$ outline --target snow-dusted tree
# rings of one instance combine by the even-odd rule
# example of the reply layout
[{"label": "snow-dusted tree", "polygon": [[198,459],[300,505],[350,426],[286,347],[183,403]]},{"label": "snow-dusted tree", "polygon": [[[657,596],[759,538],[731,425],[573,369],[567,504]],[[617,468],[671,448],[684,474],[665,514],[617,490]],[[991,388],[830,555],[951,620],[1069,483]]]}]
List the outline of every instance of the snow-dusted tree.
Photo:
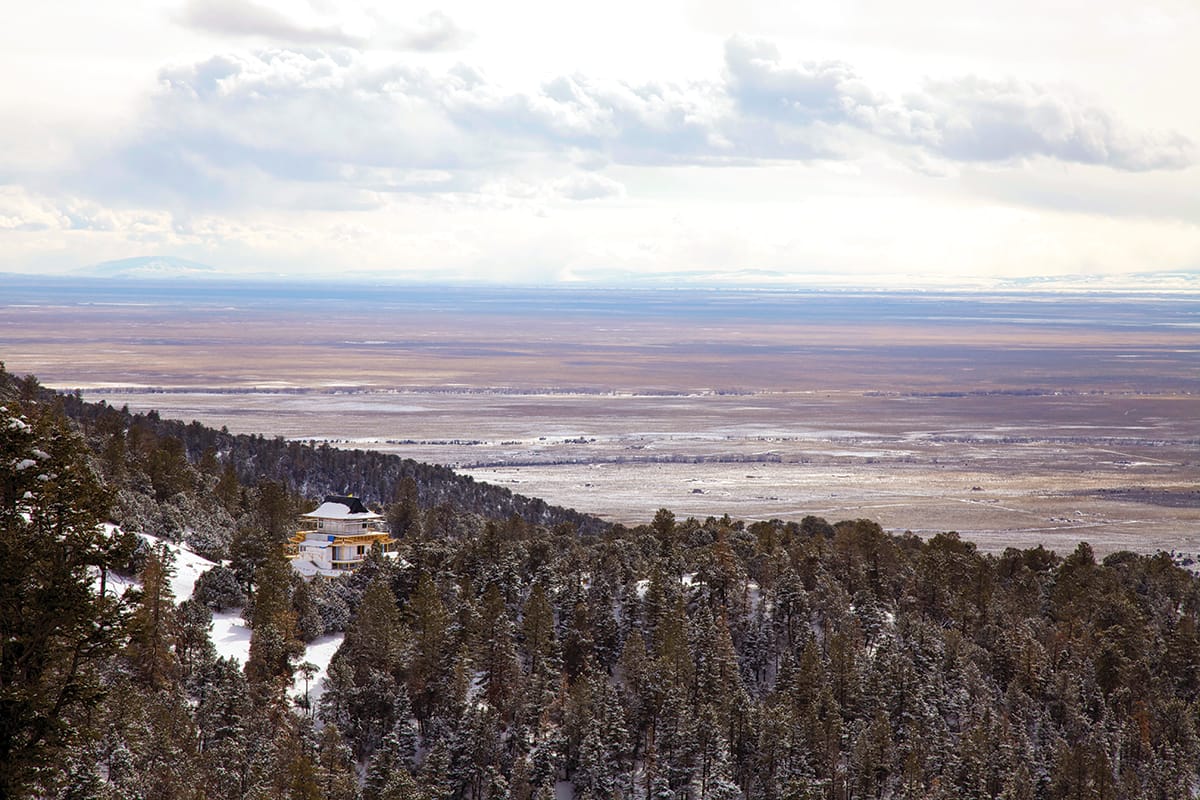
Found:
[{"label": "snow-dusted tree", "polygon": [[451,654],[449,634],[450,619],[436,585],[428,573],[422,573],[408,605],[408,618],[412,634],[412,648],[413,656],[408,673],[408,684],[414,712],[422,728],[438,707],[439,687],[444,685],[446,674],[446,664]]},{"label": "snow-dusted tree", "polygon": [[280,549],[266,556],[257,572],[253,614],[251,620],[251,638],[248,661],[245,668],[247,677],[252,687],[265,696],[281,695],[291,683],[296,660],[303,652],[303,646],[297,636],[295,615],[290,606],[291,567]]},{"label": "snow-dusted tree", "polygon": [[350,749],[342,738],[337,725],[331,723],[325,725],[321,732],[317,760],[316,779],[322,797],[326,800],[353,800],[357,795],[357,778]]},{"label": "snow-dusted tree", "polygon": [[161,689],[179,677],[180,667],[175,650],[178,634],[178,623],[170,579],[174,572],[172,552],[162,543],[152,548],[141,574],[141,589],[137,596],[137,602],[129,622],[129,641],[126,652],[141,682],[150,689]]},{"label": "snow-dusted tree", "polygon": [[52,409],[18,403],[7,392],[7,377],[0,366],[0,721],[0,796],[14,797],[29,793],[38,775],[54,774],[65,748],[89,732],[77,716],[92,708],[102,698],[97,669],[116,649],[122,620],[121,604],[113,597],[99,594],[93,571],[113,566],[101,526],[110,498],[88,466],[84,443]]},{"label": "snow-dusted tree", "polygon": [[242,607],[246,601],[246,596],[238,582],[236,574],[229,568],[222,565],[216,565],[197,576],[193,590],[193,598],[219,613],[229,609]]},{"label": "snow-dusted tree", "polygon": [[513,632],[514,626],[509,616],[499,584],[490,583],[484,593],[481,615],[487,626],[477,636],[475,662],[480,673],[484,699],[491,705],[502,719],[511,720],[515,712],[515,700],[521,689],[520,683],[522,675],[517,659]]}]

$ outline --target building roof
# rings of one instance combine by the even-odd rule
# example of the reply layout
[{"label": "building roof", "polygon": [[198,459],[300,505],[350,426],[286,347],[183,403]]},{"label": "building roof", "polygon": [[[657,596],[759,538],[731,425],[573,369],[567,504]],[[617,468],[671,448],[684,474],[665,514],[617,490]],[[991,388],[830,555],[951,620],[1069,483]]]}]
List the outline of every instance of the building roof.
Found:
[{"label": "building roof", "polygon": [[323,535],[320,538],[310,535],[299,542],[298,546],[303,549],[325,549],[333,546],[334,536],[330,535],[329,536]]},{"label": "building roof", "polygon": [[369,511],[358,497],[350,496],[335,496],[331,495],[325,497],[322,503],[317,509],[301,516],[308,518],[317,519],[362,520],[382,519],[381,515]]}]

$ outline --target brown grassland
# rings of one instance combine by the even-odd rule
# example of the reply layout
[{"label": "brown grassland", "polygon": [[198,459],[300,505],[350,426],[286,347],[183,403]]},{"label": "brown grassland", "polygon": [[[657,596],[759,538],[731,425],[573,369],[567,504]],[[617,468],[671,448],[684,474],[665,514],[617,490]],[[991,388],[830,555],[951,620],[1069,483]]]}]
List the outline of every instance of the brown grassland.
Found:
[{"label": "brown grassland", "polygon": [[564,308],[562,314],[310,304],[254,305],[11,303],[0,302],[0,355],[10,371],[36,374],[47,386],[82,389],[86,398],[247,432],[352,444],[458,466],[473,476],[617,521],[642,522],[664,505],[682,516],[873,518],[892,530],[958,530],[987,550],[1041,542],[1062,551],[1087,538],[1100,553],[1117,549],[1200,551],[1200,352],[1194,327],[1056,325],[1051,305],[1043,322],[909,320],[703,313],[675,316]]}]

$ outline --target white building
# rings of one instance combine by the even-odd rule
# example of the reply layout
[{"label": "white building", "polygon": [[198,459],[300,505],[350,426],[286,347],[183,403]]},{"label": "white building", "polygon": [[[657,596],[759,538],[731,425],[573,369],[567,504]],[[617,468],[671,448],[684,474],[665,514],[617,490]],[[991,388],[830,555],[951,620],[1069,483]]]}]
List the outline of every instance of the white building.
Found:
[{"label": "white building", "polygon": [[359,566],[377,542],[387,554],[396,542],[384,529],[382,516],[367,509],[359,498],[352,496],[327,496],[317,509],[302,516],[304,527],[293,535],[288,544],[288,553],[294,569],[307,579],[316,576],[331,578],[352,571]]}]

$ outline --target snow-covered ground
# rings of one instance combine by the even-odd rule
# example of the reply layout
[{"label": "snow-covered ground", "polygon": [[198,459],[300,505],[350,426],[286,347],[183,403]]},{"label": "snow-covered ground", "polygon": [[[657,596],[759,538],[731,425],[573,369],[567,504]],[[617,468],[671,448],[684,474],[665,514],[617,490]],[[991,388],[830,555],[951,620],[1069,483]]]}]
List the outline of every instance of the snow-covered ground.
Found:
[{"label": "snow-covered ground", "polygon": [[[171,542],[143,533],[139,535],[151,545],[163,544],[172,552],[174,559],[171,587],[176,604],[192,597],[195,582],[199,575],[217,564],[189,550],[185,545]],[[248,660],[251,632],[242,618],[240,609],[214,613],[210,637],[219,656],[235,659],[243,665]],[[308,645],[299,663],[310,662],[319,669],[307,684],[310,701],[315,702],[323,692],[323,682],[330,660],[344,638],[343,632],[319,637]],[[122,595],[128,588],[138,585],[136,581],[109,573],[106,590]],[[292,695],[303,695],[305,691],[305,678],[297,670]],[[105,525],[106,531],[110,536],[116,531],[115,526]]]},{"label": "snow-covered ground", "polygon": [[[319,669],[307,685],[309,701],[315,704],[324,692],[323,681],[328,669],[329,664],[334,654],[340,646],[344,638],[344,633],[340,632],[319,637],[308,644],[302,663],[307,660]],[[303,695],[305,691],[305,679],[298,669],[293,685],[292,695]]]},{"label": "snow-covered ground", "polygon": [[215,563],[191,551],[185,545],[174,543],[143,533],[139,535],[151,545],[164,545],[170,550],[174,557],[174,573],[171,580],[171,587],[177,603],[190,598],[192,594],[195,582],[199,575],[215,566]]}]

